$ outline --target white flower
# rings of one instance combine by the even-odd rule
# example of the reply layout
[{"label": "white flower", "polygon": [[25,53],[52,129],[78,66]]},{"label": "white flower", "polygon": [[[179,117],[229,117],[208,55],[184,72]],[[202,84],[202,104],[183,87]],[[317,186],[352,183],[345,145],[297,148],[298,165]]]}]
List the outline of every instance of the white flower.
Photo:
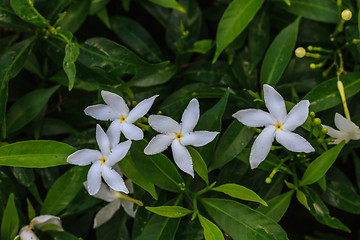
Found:
[{"label": "white flower", "polygon": [[139,103],[129,112],[129,108],[124,101],[123,98],[118,95],[111,92],[105,91],[100,91],[103,99],[107,105],[103,104],[92,105],[88,107],[84,110],[85,114],[90,116],[98,120],[102,120],[106,121],[108,120],[112,121],[112,122],[107,132],[112,146],[116,145],[119,141],[121,131],[127,139],[134,140],[141,140],[144,136],[143,131],[138,127],[133,124],[136,120],[142,117],[148,112],[152,105],[155,99],[158,95],[149,98],[144,100]]},{"label": "white flower", "polygon": [[328,135],[335,139],[336,140],[332,143],[328,143],[331,144],[338,144],[342,141],[345,140],[346,144],[347,143],[351,140],[359,140],[360,138],[360,130],[358,126],[351,121],[345,118],[341,115],[337,113],[335,115],[335,120],[334,120],[336,127],[340,130],[335,130],[335,129],[331,127],[326,125],[321,125],[328,130]]},{"label": "white flower", "polygon": [[63,231],[60,218],[55,216],[49,215],[41,215],[36,217],[31,220],[30,224],[23,227],[21,229],[18,236],[15,237],[16,240],[19,236],[21,240],[35,240],[39,239],[37,237],[32,230],[33,229],[35,228],[40,230],[44,229],[45,230],[59,231]]},{"label": "white flower", "polygon": [[144,150],[145,154],[151,155],[159,153],[165,150],[171,144],[172,151],[175,162],[181,170],[194,177],[193,165],[191,156],[185,146],[188,145],[192,145],[197,147],[205,145],[212,141],[219,132],[199,131],[192,132],[199,119],[200,114],[199,103],[197,99],[192,99],[182,115],[181,124],[178,123],[170,117],[158,115],[151,115],[149,118],[149,125],[155,130],[162,133],[152,138]]},{"label": "white flower", "polygon": [[[112,190],[102,183],[98,193],[94,196],[105,201],[110,202],[98,212],[95,217],[94,220],[93,228],[96,228],[103,224],[112,218],[115,213],[120,207],[122,205],[125,211],[129,216],[134,218],[137,210],[133,210],[134,205],[134,201],[141,205],[143,204],[139,201],[134,199],[120,192]],[[128,179],[124,181],[126,185],[129,190],[129,193],[133,193],[133,186],[131,181],[132,180]],[[129,201],[130,198],[133,201]],[[86,182],[85,185],[86,187]]]},{"label": "white flower", "polygon": [[98,124],[96,130],[96,138],[100,151],[87,149],[79,150],[68,156],[67,161],[72,164],[82,166],[88,165],[92,162],[92,165],[87,175],[88,191],[90,195],[94,195],[99,191],[101,183],[101,176],[107,184],[114,190],[123,192],[128,193],[128,189],[126,187],[122,178],[112,167],[115,164],[121,160],[125,157],[131,145],[131,141],[129,140],[116,145],[112,149],[110,143],[109,138]]},{"label": "white flower", "polygon": [[256,139],[252,147],[250,155],[250,165],[252,169],[256,167],[265,159],[269,152],[275,138],[282,145],[289,150],[295,152],[303,152],[307,153],[315,151],[314,149],[307,140],[292,131],[303,124],[308,116],[309,100],[302,100],[294,106],[288,114],[287,114],[284,100],[278,92],[270,86],[266,84],[263,84],[265,104],[270,113],[261,110],[253,109],[247,109],[236,112],[233,116],[243,124],[252,127],[265,127]]}]

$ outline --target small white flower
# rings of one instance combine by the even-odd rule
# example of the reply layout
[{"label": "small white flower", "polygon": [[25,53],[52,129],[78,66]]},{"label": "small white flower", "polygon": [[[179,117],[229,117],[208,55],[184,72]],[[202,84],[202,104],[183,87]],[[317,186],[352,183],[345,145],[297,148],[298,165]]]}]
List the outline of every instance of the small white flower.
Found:
[{"label": "small white flower", "polygon": [[270,151],[274,138],[282,145],[289,150],[295,152],[303,152],[307,153],[315,151],[314,149],[307,140],[292,131],[303,124],[308,116],[309,106],[310,104],[308,100],[302,100],[294,106],[287,115],[284,99],[275,89],[265,83],[263,86],[265,104],[270,113],[261,110],[253,109],[247,109],[236,112],[233,116],[243,124],[252,127],[265,127],[256,139],[252,147],[250,155],[250,165],[252,169],[257,167],[266,157]]},{"label": "small white flower", "polygon": [[200,114],[199,103],[197,99],[192,99],[182,115],[181,124],[180,124],[171,118],[166,116],[156,115],[151,115],[149,118],[149,125],[155,130],[162,133],[152,138],[144,150],[144,154],[151,155],[159,153],[165,150],[171,144],[172,151],[175,162],[181,170],[194,177],[193,165],[191,156],[185,146],[190,145],[197,147],[206,145],[214,139],[219,132],[199,131],[192,132],[199,119]]},{"label": "small white flower", "polygon": [[36,217],[31,220],[30,224],[23,227],[21,229],[18,236],[15,237],[17,240],[19,236],[21,240],[35,240],[39,239],[37,237],[32,230],[33,229],[35,228],[40,230],[44,229],[45,230],[59,231],[63,231],[60,218],[55,216],[49,215],[41,215],[37,217]]},{"label": "small white flower", "polygon": [[359,140],[360,138],[360,130],[358,126],[351,121],[345,118],[341,115],[337,113],[335,115],[335,120],[334,120],[336,127],[340,130],[337,130],[331,127],[326,125],[321,125],[328,130],[328,135],[335,139],[336,140],[332,143],[328,143],[331,144],[338,144],[342,141],[345,140],[346,144],[347,143],[351,140]]},{"label": "small white flower", "polygon": [[99,191],[101,183],[101,176],[107,184],[114,190],[123,192],[128,193],[128,189],[126,187],[122,178],[112,167],[114,165],[125,157],[131,145],[131,141],[129,140],[116,145],[112,149],[109,138],[98,124],[96,130],[96,138],[100,151],[87,149],[79,150],[68,156],[67,161],[72,164],[82,166],[88,165],[92,162],[92,165],[87,175],[88,191],[90,195],[94,195]]},{"label": "small white flower", "polygon": [[123,98],[116,94],[102,90],[101,93],[103,99],[107,105],[103,104],[92,105],[88,107],[84,110],[85,114],[90,116],[98,120],[102,120],[106,121],[108,120],[112,121],[107,132],[112,146],[116,145],[119,142],[120,136],[121,131],[127,139],[134,140],[141,140],[144,136],[143,131],[138,127],[133,124],[136,120],[142,117],[148,112],[152,105],[155,99],[158,95],[149,98],[144,100],[139,103],[130,111]]},{"label": "small white flower", "polygon": [[[103,224],[112,218],[116,211],[123,205],[124,210],[129,216],[134,218],[137,210],[133,210],[134,205],[134,201],[136,201],[142,205],[142,203],[120,192],[111,189],[102,183],[98,193],[94,196],[105,201],[110,202],[98,212],[95,217],[94,220],[93,228],[96,228]],[[131,181],[132,180],[128,179],[124,181],[126,185],[129,190],[129,193],[133,193],[133,186]],[[128,199],[134,200],[130,202]],[[85,184],[86,187],[86,183]]]}]

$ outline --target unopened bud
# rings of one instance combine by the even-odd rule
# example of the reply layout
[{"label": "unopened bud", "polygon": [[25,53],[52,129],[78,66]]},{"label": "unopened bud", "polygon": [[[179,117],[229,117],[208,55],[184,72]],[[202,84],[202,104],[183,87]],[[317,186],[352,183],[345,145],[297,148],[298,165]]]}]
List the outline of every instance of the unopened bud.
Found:
[{"label": "unopened bud", "polygon": [[315,118],[315,112],[310,112],[310,116],[311,118]]},{"label": "unopened bud", "polygon": [[316,64],[315,63],[311,63],[310,66],[311,69],[315,69],[316,68]]},{"label": "unopened bud", "polygon": [[352,12],[348,9],[346,9],[342,11],[341,16],[343,20],[348,21],[352,18]]},{"label": "unopened bud", "polygon": [[322,128],[321,131],[323,134],[327,134],[328,131],[327,128]]},{"label": "unopened bud", "polygon": [[296,47],[295,53],[296,57],[301,58],[303,58],[305,56],[306,52],[306,50],[302,47],[298,47],[297,49]]},{"label": "unopened bud", "polygon": [[272,182],[272,179],[268,177],[267,177],[265,181],[268,185],[269,184]]},{"label": "unopened bud", "polygon": [[313,122],[314,125],[320,125],[321,123],[321,119],[319,118],[315,118]]}]

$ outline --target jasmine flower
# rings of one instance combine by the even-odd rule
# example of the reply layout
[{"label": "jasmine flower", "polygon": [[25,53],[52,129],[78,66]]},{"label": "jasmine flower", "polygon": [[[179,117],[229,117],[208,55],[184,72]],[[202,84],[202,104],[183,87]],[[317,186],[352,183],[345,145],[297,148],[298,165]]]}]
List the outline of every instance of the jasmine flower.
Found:
[{"label": "jasmine flower", "polygon": [[19,239],[24,240],[34,240],[38,239],[34,232],[32,230],[36,228],[37,229],[42,230],[63,231],[63,230],[60,218],[55,216],[49,215],[41,215],[34,218],[30,221],[30,224],[23,227],[21,229],[18,236],[15,237],[15,239],[21,238]]},{"label": "jasmine flower", "polygon": [[358,126],[351,121],[345,118],[341,115],[338,113],[336,113],[334,123],[335,121],[335,126],[340,130],[337,130],[331,127],[326,125],[321,125],[328,130],[328,135],[335,139],[335,141],[328,144],[338,144],[342,141],[345,140],[346,144],[347,143],[351,140],[359,140],[360,138],[360,130]]}]

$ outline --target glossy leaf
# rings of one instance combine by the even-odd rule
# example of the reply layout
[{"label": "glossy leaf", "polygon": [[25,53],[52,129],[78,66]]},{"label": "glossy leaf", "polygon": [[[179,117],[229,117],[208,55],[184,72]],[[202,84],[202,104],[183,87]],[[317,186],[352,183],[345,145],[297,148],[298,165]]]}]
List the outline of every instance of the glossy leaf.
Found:
[{"label": "glossy leaf", "polygon": [[87,16],[90,8],[90,5],[91,1],[75,0],[73,0],[71,5],[70,6],[67,10],[63,20],[60,23],[61,31],[69,31],[73,33],[77,31],[81,26],[86,19]]},{"label": "glossy leaf", "polygon": [[48,89],[38,89],[27,94],[17,100],[11,107],[8,112],[7,117],[7,128],[8,134],[14,133],[19,130],[27,124],[36,117],[45,106],[50,98],[59,87],[60,86],[55,86]]},{"label": "glossy leaf", "polygon": [[67,157],[76,150],[76,149],[64,143],[48,140],[30,140],[6,145],[0,148],[0,165],[7,166],[21,167],[34,168],[43,168],[69,164],[65,161]]},{"label": "glossy leaf", "polygon": [[300,203],[307,209],[310,211],[310,209],[306,195],[300,190],[298,188],[296,191],[296,197],[299,202]]},{"label": "glossy leaf", "polygon": [[138,74],[128,82],[129,86],[140,87],[149,87],[158,85],[163,84],[167,82],[176,74],[177,70],[176,66],[172,65],[168,65],[170,66],[166,66],[161,69],[155,71],[149,70],[145,70],[142,72]]},{"label": "glossy leaf", "polygon": [[224,239],[224,236],[220,229],[213,223],[209,220],[202,216],[203,215],[198,214],[198,217],[202,227],[203,227],[205,240],[219,240]]},{"label": "glossy leaf", "polygon": [[46,19],[35,9],[33,0],[10,0],[11,7],[12,7],[17,16],[18,16],[25,21],[31,23],[40,27],[49,27],[50,25]]},{"label": "glossy leaf", "polygon": [[216,149],[214,158],[210,166],[210,170],[216,169],[223,166],[230,161],[236,157],[247,145],[251,140],[254,134],[254,131],[243,125],[238,120],[234,120],[229,126],[221,137]]},{"label": "glossy leaf", "polygon": [[65,48],[65,56],[63,62],[63,68],[69,80],[69,88],[68,86],[69,91],[71,91],[73,87],[75,82],[76,72],[76,68],[75,63],[80,53],[79,46],[78,44],[72,43],[71,44],[67,44]]},{"label": "glossy leaf", "polygon": [[216,50],[213,62],[215,62],[221,53],[245,28],[253,18],[262,5],[263,0],[234,0],[228,6],[220,20],[219,25],[217,29],[216,40]]},{"label": "glossy leaf", "polygon": [[157,214],[158,215],[171,218],[177,218],[185,216],[192,213],[194,211],[178,206],[161,206],[159,207],[144,207],[148,210]]},{"label": "glossy leaf", "polygon": [[300,19],[298,17],[295,21],[281,31],[276,37],[271,44],[265,55],[263,62],[261,67],[260,78],[261,85],[268,84],[272,86],[276,86],[287,66],[293,53],[295,47]]},{"label": "glossy leaf", "polygon": [[302,186],[309,185],[318,181],[329,169],[332,166],[344,145],[346,144],[343,140],[342,142],[329,150],[325,152],[315,159],[307,168],[299,185]]},{"label": "glossy leaf", "polygon": [[12,192],[9,196],[6,207],[4,213],[2,217],[1,228],[1,239],[14,239],[17,233],[19,226],[19,219],[13,193]]},{"label": "glossy leaf", "polygon": [[[319,84],[315,87],[302,99],[310,100],[310,111],[319,112],[336,106],[341,103],[341,99],[337,87],[337,77],[334,77]],[[341,75],[340,78],[343,84],[346,98],[349,98],[354,95],[360,91],[360,72],[352,72],[350,73]]]},{"label": "glossy leaf", "polygon": [[255,209],[260,212],[274,220],[275,222],[279,222],[285,213],[286,213],[291,201],[292,196],[294,192],[293,190],[292,190],[285,193],[279,195],[267,201],[268,206],[260,206],[259,208]]},{"label": "glossy leaf", "polygon": [[243,186],[236,184],[228,183],[230,184],[224,184],[220,186],[213,188],[212,189],[212,190],[224,193],[232,197],[237,198],[243,200],[256,202],[260,203],[265,206],[269,205],[258,195],[252,190]]},{"label": "glossy leaf", "polygon": [[182,6],[175,0],[148,0],[151,2],[159,5],[163,7],[175,9],[181,12],[186,13],[186,11],[183,6]]},{"label": "glossy leaf", "polygon": [[211,198],[202,198],[201,201],[209,214],[218,226],[220,227],[235,240],[240,240],[275,239],[283,240],[288,239],[284,230],[275,222],[271,219],[247,206],[235,201],[223,199]]},{"label": "glossy leaf", "polygon": [[26,22],[25,22],[16,15],[11,9],[7,9],[6,7],[0,6],[0,23],[3,27],[7,27],[25,31],[29,31],[34,26]]},{"label": "glossy leaf", "polygon": [[86,179],[87,171],[88,173],[88,168],[86,167],[75,166],[70,169],[57,179],[55,183],[52,185],[47,194],[41,209],[41,214],[58,215],[61,211],[67,207],[69,203],[73,200],[80,190],[84,187],[83,183]]},{"label": "glossy leaf", "polygon": [[187,146],[187,148],[192,158],[193,163],[193,167],[196,173],[204,180],[207,185],[209,184],[208,175],[207,166],[201,155],[200,155],[198,151],[197,151],[193,148],[189,146]]}]

